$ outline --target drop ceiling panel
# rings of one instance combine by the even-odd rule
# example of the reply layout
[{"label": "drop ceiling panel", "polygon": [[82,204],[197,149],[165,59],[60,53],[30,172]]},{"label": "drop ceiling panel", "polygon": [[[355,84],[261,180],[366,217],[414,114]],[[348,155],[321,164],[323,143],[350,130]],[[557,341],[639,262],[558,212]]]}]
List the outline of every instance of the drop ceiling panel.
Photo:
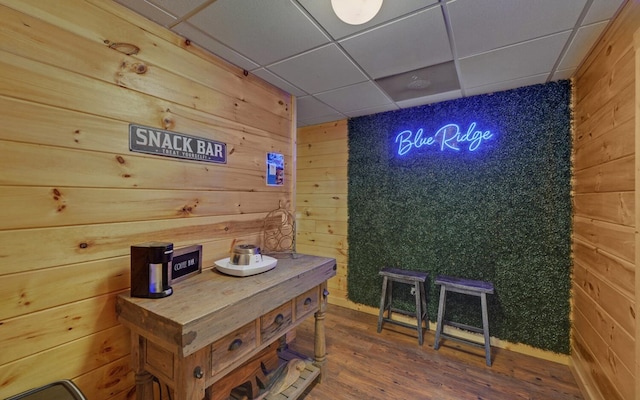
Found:
[{"label": "drop ceiling panel", "polygon": [[553,74],[551,81],[564,80],[570,79],[575,71],[577,69],[573,68],[569,68],[571,69],[560,70],[556,70]]},{"label": "drop ceiling panel", "polygon": [[[147,2],[152,3],[176,16],[180,18],[200,7],[207,3],[210,3],[216,0],[141,0]],[[125,1],[133,1],[131,0],[122,0]],[[141,1],[139,0],[132,0],[135,1]]]},{"label": "drop ceiling panel", "polygon": [[[299,98],[298,126],[384,111],[519,87],[525,85],[569,78],[625,0],[385,0],[378,14],[369,22],[356,26],[344,23],[335,16],[329,0],[116,0],[124,6],[168,28],[201,47]],[[377,79],[453,61],[460,86],[459,91],[443,86],[435,95],[417,89],[406,100],[392,99]],[[363,88],[378,88],[389,98],[390,104],[376,105],[379,96],[362,94]]]},{"label": "drop ceiling panel", "polygon": [[623,4],[624,0],[594,0],[589,9],[583,22],[583,24],[591,24],[595,22],[599,22],[607,20],[613,17],[622,4]]},{"label": "drop ceiling panel", "polygon": [[452,56],[441,7],[433,7],[407,17],[381,26],[341,41],[339,43],[364,70],[371,77],[375,79],[400,73],[452,60]]},{"label": "drop ceiling panel", "polygon": [[315,95],[315,97],[334,108],[347,112],[391,104],[390,100],[373,82],[363,82],[358,84],[337,89]]},{"label": "drop ceiling panel", "polygon": [[394,103],[390,103],[388,104],[364,109],[345,112],[348,117],[355,117],[369,115],[389,111],[396,110],[400,108]]},{"label": "drop ceiling panel", "polygon": [[174,31],[187,38],[200,46],[224,59],[229,62],[246,70],[251,70],[259,67],[259,65],[248,59],[209,36],[197,28],[187,23],[180,23],[174,27]]},{"label": "drop ceiling panel", "polygon": [[144,0],[116,0],[116,2],[120,3],[136,12],[157,23],[164,26],[170,26],[177,18],[168,11],[148,2]]},{"label": "drop ceiling panel", "polygon": [[570,34],[566,32],[496,50],[465,58],[460,60],[461,82],[464,88],[470,88],[542,74],[550,72]]},{"label": "drop ceiling panel", "polygon": [[264,68],[260,68],[251,71],[251,73],[261,78],[279,88],[293,95],[298,97],[307,95],[307,93],[301,90],[278,76],[274,74],[270,71]]},{"label": "drop ceiling panel", "polygon": [[[299,121],[315,123],[321,120],[337,120],[342,118],[336,118],[340,113],[311,96],[305,96],[297,99],[296,105],[297,107],[297,117]],[[335,119],[324,119],[326,118],[333,118]]]},{"label": "drop ceiling panel", "polygon": [[601,22],[579,28],[576,34],[573,38],[558,67],[560,69],[576,68],[587,54],[593,44],[605,29],[607,23],[606,22]]},{"label": "drop ceiling panel", "polygon": [[543,73],[545,74],[536,75],[512,80],[504,81],[493,84],[480,86],[467,89],[465,93],[469,96],[496,92],[537,84],[546,83],[549,74]]},{"label": "drop ceiling panel", "polygon": [[447,4],[450,19],[458,56],[465,57],[505,46],[558,32],[572,29],[580,16],[587,0],[493,0],[489,1],[467,0],[456,0]]},{"label": "drop ceiling panel", "polygon": [[318,93],[365,81],[368,79],[347,56],[334,43],[272,65],[268,69],[279,76],[286,77],[289,82],[308,93]]},{"label": "drop ceiling panel", "polygon": [[225,45],[234,49],[239,53],[259,64],[264,65],[289,57],[303,51],[328,43],[329,39],[296,5],[289,0],[272,0],[266,1],[244,0],[218,0],[187,20],[190,23]]}]

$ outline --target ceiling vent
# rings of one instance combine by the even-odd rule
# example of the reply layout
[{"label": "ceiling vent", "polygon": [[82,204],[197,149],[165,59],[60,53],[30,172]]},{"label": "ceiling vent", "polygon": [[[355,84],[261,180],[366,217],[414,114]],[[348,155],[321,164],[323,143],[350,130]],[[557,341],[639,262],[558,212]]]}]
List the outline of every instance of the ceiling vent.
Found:
[{"label": "ceiling vent", "polygon": [[401,101],[428,96],[460,89],[460,85],[454,62],[451,61],[411,71],[377,79],[374,81],[395,101]]}]

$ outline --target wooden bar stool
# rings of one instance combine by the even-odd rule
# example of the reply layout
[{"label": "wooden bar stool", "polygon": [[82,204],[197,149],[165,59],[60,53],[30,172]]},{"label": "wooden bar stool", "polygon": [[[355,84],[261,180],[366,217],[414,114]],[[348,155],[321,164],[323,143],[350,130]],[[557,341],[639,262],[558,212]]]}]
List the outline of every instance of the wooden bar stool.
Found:
[{"label": "wooden bar stool", "polygon": [[[441,285],[434,349],[438,350],[441,336],[447,338],[468,344],[485,348],[486,365],[491,367],[490,342],[488,316],[487,307],[486,294],[494,294],[494,288],[493,283],[489,282],[459,278],[441,275],[436,278],[435,284]],[[447,292],[455,292],[480,297],[481,301],[481,306],[483,327],[481,328],[446,320],[444,318]],[[449,334],[443,332],[443,325],[447,325],[474,332],[484,334],[484,343],[480,343]]]},{"label": "wooden bar stool", "polygon": [[[405,270],[393,268],[383,268],[379,273],[383,278],[382,290],[377,332],[380,333],[385,322],[416,329],[418,333],[418,341],[419,345],[423,345],[423,330],[422,326],[424,321],[426,325],[426,329],[429,330],[429,323],[427,315],[427,301],[425,287],[425,283],[429,275],[424,272]],[[415,314],[417,321],[415,325],[392,319],[393,312],[411,316],[411,313],[392,307],[393,295],[392,290],[393,282],[397,282],[405,284],[413,285],[415,292],[416,309]],[[384,311],[387,311],[387,318],[384,317]]]}]

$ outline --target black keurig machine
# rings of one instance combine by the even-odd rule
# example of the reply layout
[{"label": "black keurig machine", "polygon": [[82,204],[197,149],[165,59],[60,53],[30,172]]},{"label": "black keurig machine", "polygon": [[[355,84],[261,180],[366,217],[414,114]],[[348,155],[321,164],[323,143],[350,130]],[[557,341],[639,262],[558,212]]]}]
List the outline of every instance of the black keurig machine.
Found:
[{"label": "black keurig machine", "polygon": [[172,294],[172,289],[170,286],[170,277],[172,268],[173,248],[173,243],[157,242],[149,242],[131,246],[131,296],[135,297],[154,298],[160,298],[168,296]]}]

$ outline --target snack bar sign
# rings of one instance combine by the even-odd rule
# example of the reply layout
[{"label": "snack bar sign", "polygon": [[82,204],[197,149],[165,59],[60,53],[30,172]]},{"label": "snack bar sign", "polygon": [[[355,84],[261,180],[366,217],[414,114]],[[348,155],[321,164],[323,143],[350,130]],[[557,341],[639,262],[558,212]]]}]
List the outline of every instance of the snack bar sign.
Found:
[{"label": "snack bar sign", "polygon": [[176,158],[215,163],[227,163],[227,158],[226,144],[208,139],[193,136],[134,124],[129,124],[129,145],[130,151],[151,154],[166,156]]}]

